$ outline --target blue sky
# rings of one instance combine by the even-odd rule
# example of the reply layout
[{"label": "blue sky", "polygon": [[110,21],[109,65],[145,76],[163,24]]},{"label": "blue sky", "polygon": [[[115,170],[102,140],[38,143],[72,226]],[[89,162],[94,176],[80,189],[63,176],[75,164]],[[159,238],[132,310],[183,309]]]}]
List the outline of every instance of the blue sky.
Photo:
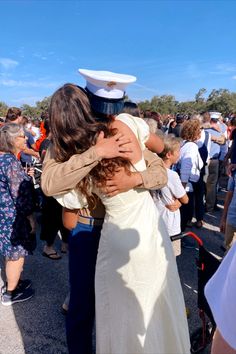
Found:
[{"label": "blue sky", "polygon": [[64,83],[71,82],[84,85],[84,80],[77,72],[78,67],[96,70],[108,70],[137,76],[137,82],[128,88],[127,93],[132,100],[137,101],[151,98],[155,95],[172,94],[179,100],[190,100],[202,86],[210,92],[214,88],[225,88],[236,92],[236,1],[209,1],[205,0],[167,1],[110,0],[104,1],[59,1],[33,0],[23,1],[8,1],[0,0],[1,23],[0,38],[0,100],[10,105],[19,106],[24,103],[32,104],[51,94]]}]

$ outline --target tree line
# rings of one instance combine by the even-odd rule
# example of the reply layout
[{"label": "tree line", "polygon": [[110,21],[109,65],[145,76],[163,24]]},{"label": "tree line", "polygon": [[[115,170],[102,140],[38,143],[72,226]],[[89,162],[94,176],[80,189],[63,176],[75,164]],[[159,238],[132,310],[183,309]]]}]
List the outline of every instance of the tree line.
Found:
[{"label": "tree line", "polygon": [[[178,113],[191,114],[200,113],[208,111],[219,111],[225,116],[229,115],[232,113],[236,113],[236,92],[231,92],[226,89],[213,89],[207,97],[206,92],[208,91],[204,88],[201,88],[196,94],[193,101],[177,101],[173,95],[156,95],[149,100],[137,102],[139,108],[143,111],[148,110],[157,112],[161,114],[174,114]],[[36,102],[35,106],[31,106],[27,104],[23,104],[21,107],[23,115],[34,118],[39,118],[44,111],[48,109],[50,102],[50,97],[46,97],[41,101]],[[0,116],[5,117],[8,106],[4,102],[0,102]],[[128,95],[125,99],[129,100]]]},{"label": "tree line", "polygon": [[236,112],[236,92],[231,92],[226,89],[213,89],[207,97],[206,95],[207,89],[202,88],[195,94],[195,99],[191,101],[187,101],[183,102],[177,101],[173,95],[168,95],[154,96],[150,101],[146,100],[138,103],[139,106],[142,111],[149,110],[158,112],[161,114],[174,114],[178,113],[189,114],[202,113],[208,111],[219,111],[225,116]]}]

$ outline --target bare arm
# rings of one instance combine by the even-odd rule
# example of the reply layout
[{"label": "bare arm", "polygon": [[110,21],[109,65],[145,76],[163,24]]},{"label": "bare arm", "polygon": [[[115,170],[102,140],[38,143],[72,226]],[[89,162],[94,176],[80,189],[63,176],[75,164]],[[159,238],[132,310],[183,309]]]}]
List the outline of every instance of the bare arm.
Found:
[{"label": "bare arm", "polygon": [[38,158],[39,158],[39,153],[36,151],[30,148],[26,147],[23,151],[24,153],[35,157]]},{"label": "bare arm", "polygon": [[178,198],[174,199],[174,200],[172,204],[165,205],[166,208],[173,212],[177,210],[181,207],[182,204],[187,204],[189,200],[189,199],[186,193],[183,197],[176,199]]},{"label": "bare arm", "polygon": [[189,200],[188,196],[187,195],[186,193],[183,197],[179,198],[179,200],[181,203],[182,204],[188,204]]},{"label": "bare arm", "polygon": [[228,191],[225,198],[224,207],[220,223],[220,231],[224,233],[225,232],[226,220],[229,206],[231,202],[233,195],[233,191]]},{"label": "bare arm", "polygon": [[231,347],[224,339],[220,333],[218,329],[217,328],[214,336],[211,350],[211,354],[236,354],[236,350]]},{"label": "bare arm", "polygon": [[145,144],[146,147],[151,151],[158,154],[162,152],[164,148],[164,143],[162,138],[153,133],[150,133],[150,135],[148,139]]}]

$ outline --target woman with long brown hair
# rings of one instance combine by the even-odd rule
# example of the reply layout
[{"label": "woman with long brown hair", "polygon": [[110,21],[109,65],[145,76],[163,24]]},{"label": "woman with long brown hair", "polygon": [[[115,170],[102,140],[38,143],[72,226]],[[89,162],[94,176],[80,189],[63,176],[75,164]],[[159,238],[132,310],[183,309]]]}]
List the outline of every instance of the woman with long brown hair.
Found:
[{"label": "woman with long brown hair", "polygon": [[[66,319],[67,339],[69,353],[83,354],[92,352],[92,333],[94,320],[95,304],[94,284],[96,259],[101,229],[105,214],[104,207],[98,200],[96,209],[87,208],[78,210],[64,210],[64,225],[68,228],[73,230],[69,238],[69,256],[70,296],[69,308]],[[62,194],[76,187],[81,180],[97,165],[102,158],[127,157],[132,153],[132,147],[126,137],[119,133],[105,139],[102,131],[98,136],[96,144],[84,152],[73,154],[67,150],[68,160],[61,162],[55,154],[53,143],[48,149],[44,162],[41,183],[42,188],[46,195],[50,196]],[[112,178],[107,178],[103,191],[109,196],[113,196],[133,188],[145,189],[160,188],[166,184],[167,179],[166,170],[161,159],[147,149],[144,152],[147,169],[140,171],[130,172],[121,167]],[[85,102],[83,96],[81,99],[87,109],[90,120],[93,115],[91,111],[90,104],[96,113],[95,117],[100,121],[109,123],[108,112],[113,115],[117,114],[122,110],[124,98],[112,100],[90,94],[90,102]],[[72,128],[70,115],[66,115],[67,111],[59,110],[55,104],[52,112],[56,113],[51,117],[52,125],[57,127],[57,114],[64,113],[58,117],[66,120],[66,125],[59,123],[60,130],[64,132]],[[77,106],[72,102],[70,114],[78,118]],[[75,123],[72,127],[74,131],[80,130],[80,123],[73,119]],[[62,101],[64,103],[64,91],[61,89]],[[72,202],[69,209],[74,209],[76,205]],[[78,87],[69,85],[77,89],[77,100],[79,96]],[[161,144],[157,144],[156,148],[162,149]],[[60,143],[56,146],[60,153]],[[81,89],[80,95],[85,91]],[[54,135],[57,136],[57,130]]]},{"label": "woman with long brown hair", "polygon": [[[114,135],[117,131],[128,136],[134,147],[129,160],[118,158],[101,160],[82,181],[75,190],[56,199],[65,207],[82,209],[89,207],[98,208],[97,196],[102,202],[106,210],[105,220],[102,227],[96,267],[95,287],[96,301],[96,341],[97,353],[107,354],[120,353],[188,353],[190,346],[183,297],[173,252],[165,226],[158,213],[154,203],[148,191],[132,189],[113,197],[107,197],[100,191],[107,177],[112,177],[120,166],[124,166],[130,173],[134,170],[141,171],[146,168],[143,153],[145,143],[148,139],[145,123],[134,117],[124,114],[114,117],[109,116],[109,123],[96,122],[91,116],[87,116],[89,105],[86,94],[75,85],[65,85],[54,94],[52,98],[50,115],[52,124],[57,131],[56,135],[52,133],[53,145],[63,148],[58,158],[66,159],[70,149],[81,153],[96,143],[98,132],[103,131],[105,136]],[[76,227],[72,232],[72,240],[77,231]],[[73,128],[77,125],[77,131]]]}]

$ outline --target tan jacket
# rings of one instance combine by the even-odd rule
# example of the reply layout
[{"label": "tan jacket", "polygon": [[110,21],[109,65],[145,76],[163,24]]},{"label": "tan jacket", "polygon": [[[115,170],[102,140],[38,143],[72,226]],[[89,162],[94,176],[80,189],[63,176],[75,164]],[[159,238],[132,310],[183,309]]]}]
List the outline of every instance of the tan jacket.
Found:
[{"label": "tan jacket", "polygon": [[[58,195],[69,191],[75,188],[79,181],[80,181],[96,166],[100,159],[97,155],[94,147],[92,147],[83,153],[74,155],[67,161],[63,163],[56,162],[53,156],[52,147],[49,147],[44,160],[41,181],[41,186],[44,193],[48,196]],[[146,149],[144,152],[144,156],[147,166],[147,170],[140,172],[143,182],[138,188],[155,189],[159,189],[166,185],[167,181],[167,175],[165,167],[162,160],[155,154]]]}]

